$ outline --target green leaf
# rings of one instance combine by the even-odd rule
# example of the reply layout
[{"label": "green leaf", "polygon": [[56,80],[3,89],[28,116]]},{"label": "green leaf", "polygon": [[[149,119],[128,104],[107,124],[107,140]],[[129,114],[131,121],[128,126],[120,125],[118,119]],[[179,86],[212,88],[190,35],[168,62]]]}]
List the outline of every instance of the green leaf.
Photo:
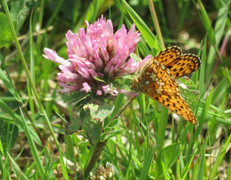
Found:
[{"label": "green leaf", "polygon": [[79,91],[74,91],[76,92],[72,92],[67,94],[62,94],[62,96],[63,100],[73,106],[71,107],[74,108],[79,108],[83,107],[83,105],[87,103],[88,101],[89,103],[89,97],[90,95],[85,92]]},{"label": "green leaf", "polygon": [[212,104],[220,104],[221,101],[225,93],[230,86],[230,84],[226,76],[225,76],[221,78],[220,79],[219,81],[214,88],[214,93],[212,101]]},{"label": "green leaf", "polygon": [[115,100],[114,103],[115,108],[114,109],[111,115],[111,117],[114,117],[119,110],[123,105],[124,100],[123,102],[124,96],[123,94],[118,94],[118,95]]},{"label": "green leaf", "polygon": [[198,106],[199,102],[198,101],[199,91],[198,91],[196,86],[192,80],[185,76],[183,77],[178,79],[178,83],[181,90],[181,94],[182,96],[193,110],[195,110]]},{"label": "green leaf", "polygon": [[144,180],[147,179],[150,166],[153,159],[154,153],[155,152],[153,148],[150,148],[146,156],[143,166],[139,180],[140,179]]},{"label": "green leaf", "polygon": [[31,152],[35,161],[37,164],[38,171],[41,177],[43,176],[45,172],[44,167],[42,164],[41,160],[41,156],[40,158],[38,151],[39,152],[37,148],[33,139],[32,134],[29,128],[23,113],[21,108],[20,107],[20,111],[22,119],[22,120],[24,127],[24,131],[25,131],[29,146],[30,146]]},{"label": "green leaf", "polygon": [[112,119],[108,117],[104,120],[103,124],[103,128],[107,127],[109,124],[111,120]]},{"label": "green leaf", "polygon": [[106,117],[111,114],[114,108],[114,105],[106,104],[105,103],[101,105],[91,104],[84,105],[84,110],[89,109],[90,113],[92,119],[98,121],[103,122]]},{"label": "green leaf", "polygon": [[83,125],[83,128],[88,125],[86,125],[90,120],[90,114],[89,110],[84,111],[82,108],[80,112],[80,116],[79,118],[73,119],[74,120],[70,123],[66,125],[66,131],[65,129],[66,134],[71,134],[78,131]]},{"label": "green leaf", "polygon": [[4,13],[0,12],[0,35],[1,33],[0,38],[0,48],[5,47],[9,47],[13,40],[13,36],[11,31],[7,17]]},{"label": "green leaf", "polygon": [[65,180],[68,180],[69,179],[66,167],[66,164],[64,162],[64,157],[61,152],[60,154],[59,152],[59,158],[61,166],[63,176]]},{"label": "green leaf", "polygon": [[165,134],[167,126],[168,118],[168,109],[164,107],[162,107],[161,110],[160,121],[159,119],[158,130],[157,132],[158,136],[157,141],[160,146],[163,147],[165,138]]},{"label": "green leaf", "polygon": [[81,127],[83,122],[82,122],[80,118],[76,119],[78,118],[74,119],[73,119],[71,123],[66,124],[65,131],[66,134],[69,135],[74,133],[78,131]]},{"label": "green leaf", "polygon": [[208,140],[208,138],[207,136],[204,142],[202,148],[201,146],[201,150],[199,154],[200,154],[198,168],[197,174],[197,178],[195,179],[203,179],[203,175],[205,162],[205,156],[206,148]]},{"label": "green leaf", "polygon": [[87,135],[89,142],[93,145],[95,145],[100,142],[101,129],[102,129],[101,123],[97,122],[89,121],[83,124],[85,125],[83,127]]},{"label": "green leaf", "polygon": [[[0,101],[0,105],[1,109],[0,110],[3,112],[8,113],[15,122],[15,124],[19,125],[22,129],[23,125],[21,119],[12,109],[12,107],[9,107],[9,104],[7,104],[3,101],[2,100],[1,98]],[[15,101],[14,104],[16,104]]]},{"label": "green leaf", "polygon": [[[198,120],[199,122],[199,126],[196,131],[195,136],[196,137],[198,136],[201,131],[202,128],[205,121],[210,108],[211,103],[213,95],[213,89],[212,89],[209,94],[204,105],[203,105],[201,114],[200,115]],[[211,119],[213,118],[209,118],[207,119]]]},{"label": "green leaf", "polygon": [[4,153],[4,149],[2,145],[1,138],[0,141],[0,151],[3,155]]},{"label": "green leaf", "polygon": [[136,26],[139,30],[144,38],[147,42],[150,48],[157,48],[158,46],[158,50],[161,50],[159,43],[156,37],[151,31],[148,27],[144,22],[133,9],[129,6],[125,0],[122,0],[122,3],[125,9],[128,13],[132,19]]},{"label": "green leaf", "polygon": [[15,143],[18,136],[18,127],[16,125],[10,124],[5,121],[1,119],[0,120],[0,137],[2,144],[4,148],[4,150],[10,150],[5,146],[8,145],[10,142],[10,147],[8,148],[10,148],[13,147]]},{"label": "green leaf", "polygon": [[116,119],[112,121],[106,126],[103,127],[106,128],[112,128],[116,126],[116,124],[117,126],[119,122],[118,119]]},{"label": "green leaf", "polygon": [[[216,20],[214,29],[217,46],[220,44],[221,44],[222,39],[224,39],[224,34],[229,33],[230,29],[229,27],[228,29],[226,28],[230,26],[229,13],[230,15],[230,5],[231,1],[229,0],[225,0],[221,1],[219,9],[217,11],[217,20]],[[211,46],[210,47],[208,45],[207,51],[209,47],[209,49],[208,55],[205,62],[206,66],[206,73],[205,77],[208,79],[210,79],[212,75],[212,70],[216,61],[216,52],[215,47]],[[217,2],[219,2],[218,0]]]},{"label": "green leaf", "polygon": [[193,81],[186,76],[185,76],[183,77],[182,77],[178,79],[177,80],[186,85],[189,89],[193,90],[197,90],[197,88]]},{"label": "green leaf", "polygon": [[101,142],[102,141],[106,139],[109,139],[110,138],[118,135],[126,131],[121,129],[119,130],[115,130],[109,133],[109,135],[107,135],[106,134],[105,139],[103,138],[102,137],[104,136],[101,136]]},{"label": "green leaf", "polygon": [[74,145],[74,141],[72,137],[73,136],[64,136],[65,143],[66,155],[65,153],[66,158],[73,162],[77,161],[75,159]]},{"label": "green leaf", "polygon": [[13,168],[13,170],[19,180],[20,179],[29,180],[21,170],[17,163],[16,163],[9,153],[7,151],[7,156],[8,156],[10,161]]},{"label": "green leaf", "polygon": [[[6,86],[11,94],[15,97],[18,102],[22,102],[22,101],[19,94],[18,93],[15,87],[11,81],[7,78],[1,68],[0,71],[0,78],[3,82],[5,86]],[[1,18],[0,16],[0,20],[1,22]],[[0,37],[1,39],[1,35]],[[1,45],[1,41],[0,43]]]},{"label": "green leaf", "polygon": [[224,161],[224,157],[226,153],[226,152],[229,148],[227,147],[230,145],[231,139],[231,135],[229,135],[225,140],[225,141],[222,147],[218,149],[220,150],[219,151],[214,162],[215,162],[212,169],[210,174],[209,179],[215,179],[215,178],[217,175],[219,167],[222,161],[223,159]]},{"label": "green leaf", "polygon": [[92,0],[90,4],[89,2],[88,8],[82,13],[81,12],[81,16],[79,17],[77,25],[75,27],[74,32],[78,30],[81,26],[82,28],[83,23],[87,20],[89,22],[94,22],[97,16],[98,8],[102,6],[103,4],[107,5],[104,0],[93,0],[93,2]]},{"label": "green leaf", "polygon": [[29,0],[13,0],[15,1],[11,1],[11,17],[16,28],[16,32],[18,32],[21,28],[25,21],[31,9],[34,5],[31,3],[35,3],[33,1]]},{"label": "green leaf", "polygon": [[210,39],[211,44],[215,45],[216,43],[215,35],[211,24],[207,13],[201,1],[202,0],[198,0],[198,2],[200,9],[199,8],[201,15],[202,21],[207,33],[208,33],[209,41]]},{"label": "green leaf", "polygon": [[[206,71],[207,70],[205,65],[207,60],[207,54],[206,56],[207,46],[207,37],[206,35],[203,43],[203,47],[201,55],[201,65],[199,79],[198,89],[199,89],[200,96],[201,98],[204,94],[206,90],[206,88],[204,88],[205,83],[205,79]],[[208,80],[207,84],[209,82]]]},{"label": "green leaf", "polygon": [[179,143],[174,143],[170,145],[166,147],[165,147],[162,153],[163,157],[164,155],[165,163],[166,163],[168,168],[169,168],[177,161],[180,150],[180,146]]}]

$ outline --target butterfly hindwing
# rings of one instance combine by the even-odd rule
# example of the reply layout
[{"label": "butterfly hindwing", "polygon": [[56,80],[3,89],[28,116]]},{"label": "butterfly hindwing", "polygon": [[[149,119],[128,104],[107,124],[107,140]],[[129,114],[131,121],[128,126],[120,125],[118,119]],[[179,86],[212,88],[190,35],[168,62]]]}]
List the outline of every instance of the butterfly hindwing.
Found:
[{"label": "butterfly hindwing", "polygon": [[175,60],[166,65],[166,66],[171,72],[171,74],[175,77],[173,78],[178,78],[190,74],[195,71],[199,68],[201,63],[199,57],[195,55],[191,54],[185,54],[181,56],[176,58]]}]

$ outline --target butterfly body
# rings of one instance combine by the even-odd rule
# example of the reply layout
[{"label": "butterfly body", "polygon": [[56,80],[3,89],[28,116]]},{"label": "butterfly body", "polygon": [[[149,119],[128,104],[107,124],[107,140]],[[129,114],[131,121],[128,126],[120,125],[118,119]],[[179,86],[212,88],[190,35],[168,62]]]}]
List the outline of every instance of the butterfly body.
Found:
[{"label": "butterfly body", "polygon": [[181,51],[178,47],[174,46],[160,52],[157,56],[151,59],[143,65],[144,66],[140,69],[134,82],[133,88],[149,96],[173,112],[181,116],[188,121],[196,125],[197,123],[196,119],[192,111],[187,103],[180,94],[180,90],[175,80],[176,79],[182,76],[187,75],[198,69],[200,66],[200,60],[196,55],[188,54],[181,55]]}]

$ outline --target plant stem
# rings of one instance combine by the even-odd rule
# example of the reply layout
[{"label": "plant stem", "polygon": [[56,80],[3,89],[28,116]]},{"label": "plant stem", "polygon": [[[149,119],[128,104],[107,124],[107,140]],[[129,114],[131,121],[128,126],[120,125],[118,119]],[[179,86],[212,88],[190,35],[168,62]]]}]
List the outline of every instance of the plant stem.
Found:
[{"label": "plant stem", "polygon": [[150,10],[153,22],[157,35],[158,38],[160,42],[163,49],[165,49],[165,45],[163,39],[162,34],[160,29],[158,20],[154,6],[154,4],[152,0],[148,0]]},{"label": "plant stem", "polygon": [[[105,142],[101,142],[95,145],[94,148],[91,158],[88,164],[84,170],[84,174],[82,174],[82,171],[77,172],[78,176],[78,179],[82,180],[83,178],[87,178],[89,175],[95,164],[98,160],[98,159],[102,152],[105,146],[106,146],[107,140],[103,141]],[[136,96],[132,97],[127,101],[126,102],[119,110],[115,115],[112,120],[113,120],[119,117],[121,114],[132,101]]]},{"label": "plant stem", "polygon": [[81,173],[83,172],[80,172],[76,173],[78,174],[78,179],[81,180],[84,178],[87,178],[89,175],[95,164],[98,160],[98,159],[102,152],[105,146],[106,146],[107,140],[103,141],[105,142],[101,142],[95,145],[94,148],[91,158],[89,162],[84,170],[84,174]]},{"label": "plant stem", "polygon": [[131,97],[127,102],[126,100],[126,102],[119,110],[115,115],[112,120],[113,120],[117,119],[126,108],[136,96]]}]

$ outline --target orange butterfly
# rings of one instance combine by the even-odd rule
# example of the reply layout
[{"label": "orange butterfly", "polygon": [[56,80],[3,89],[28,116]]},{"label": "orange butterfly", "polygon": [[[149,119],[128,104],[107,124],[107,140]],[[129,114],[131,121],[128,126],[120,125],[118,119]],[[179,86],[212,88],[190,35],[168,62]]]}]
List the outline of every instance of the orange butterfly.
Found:
[{"label": "orange butterfly", "polygon": [[161,52],[155,57],[146,62],[143,66],[139,71],[137,77],[134,81],[133,88],[149,96],[160,103],[167,108],[173,112],[181,116],[186,120],[195,125],[198,124],[194,114],[187,103],[180,94],[180,90],[175,80],[176,79],[189,74],[195,71],[200,67],[201,63],[199,57],[195,55],[191,54],[182,54],[180,48],[176,47],[177,46],[172,46]]}]

